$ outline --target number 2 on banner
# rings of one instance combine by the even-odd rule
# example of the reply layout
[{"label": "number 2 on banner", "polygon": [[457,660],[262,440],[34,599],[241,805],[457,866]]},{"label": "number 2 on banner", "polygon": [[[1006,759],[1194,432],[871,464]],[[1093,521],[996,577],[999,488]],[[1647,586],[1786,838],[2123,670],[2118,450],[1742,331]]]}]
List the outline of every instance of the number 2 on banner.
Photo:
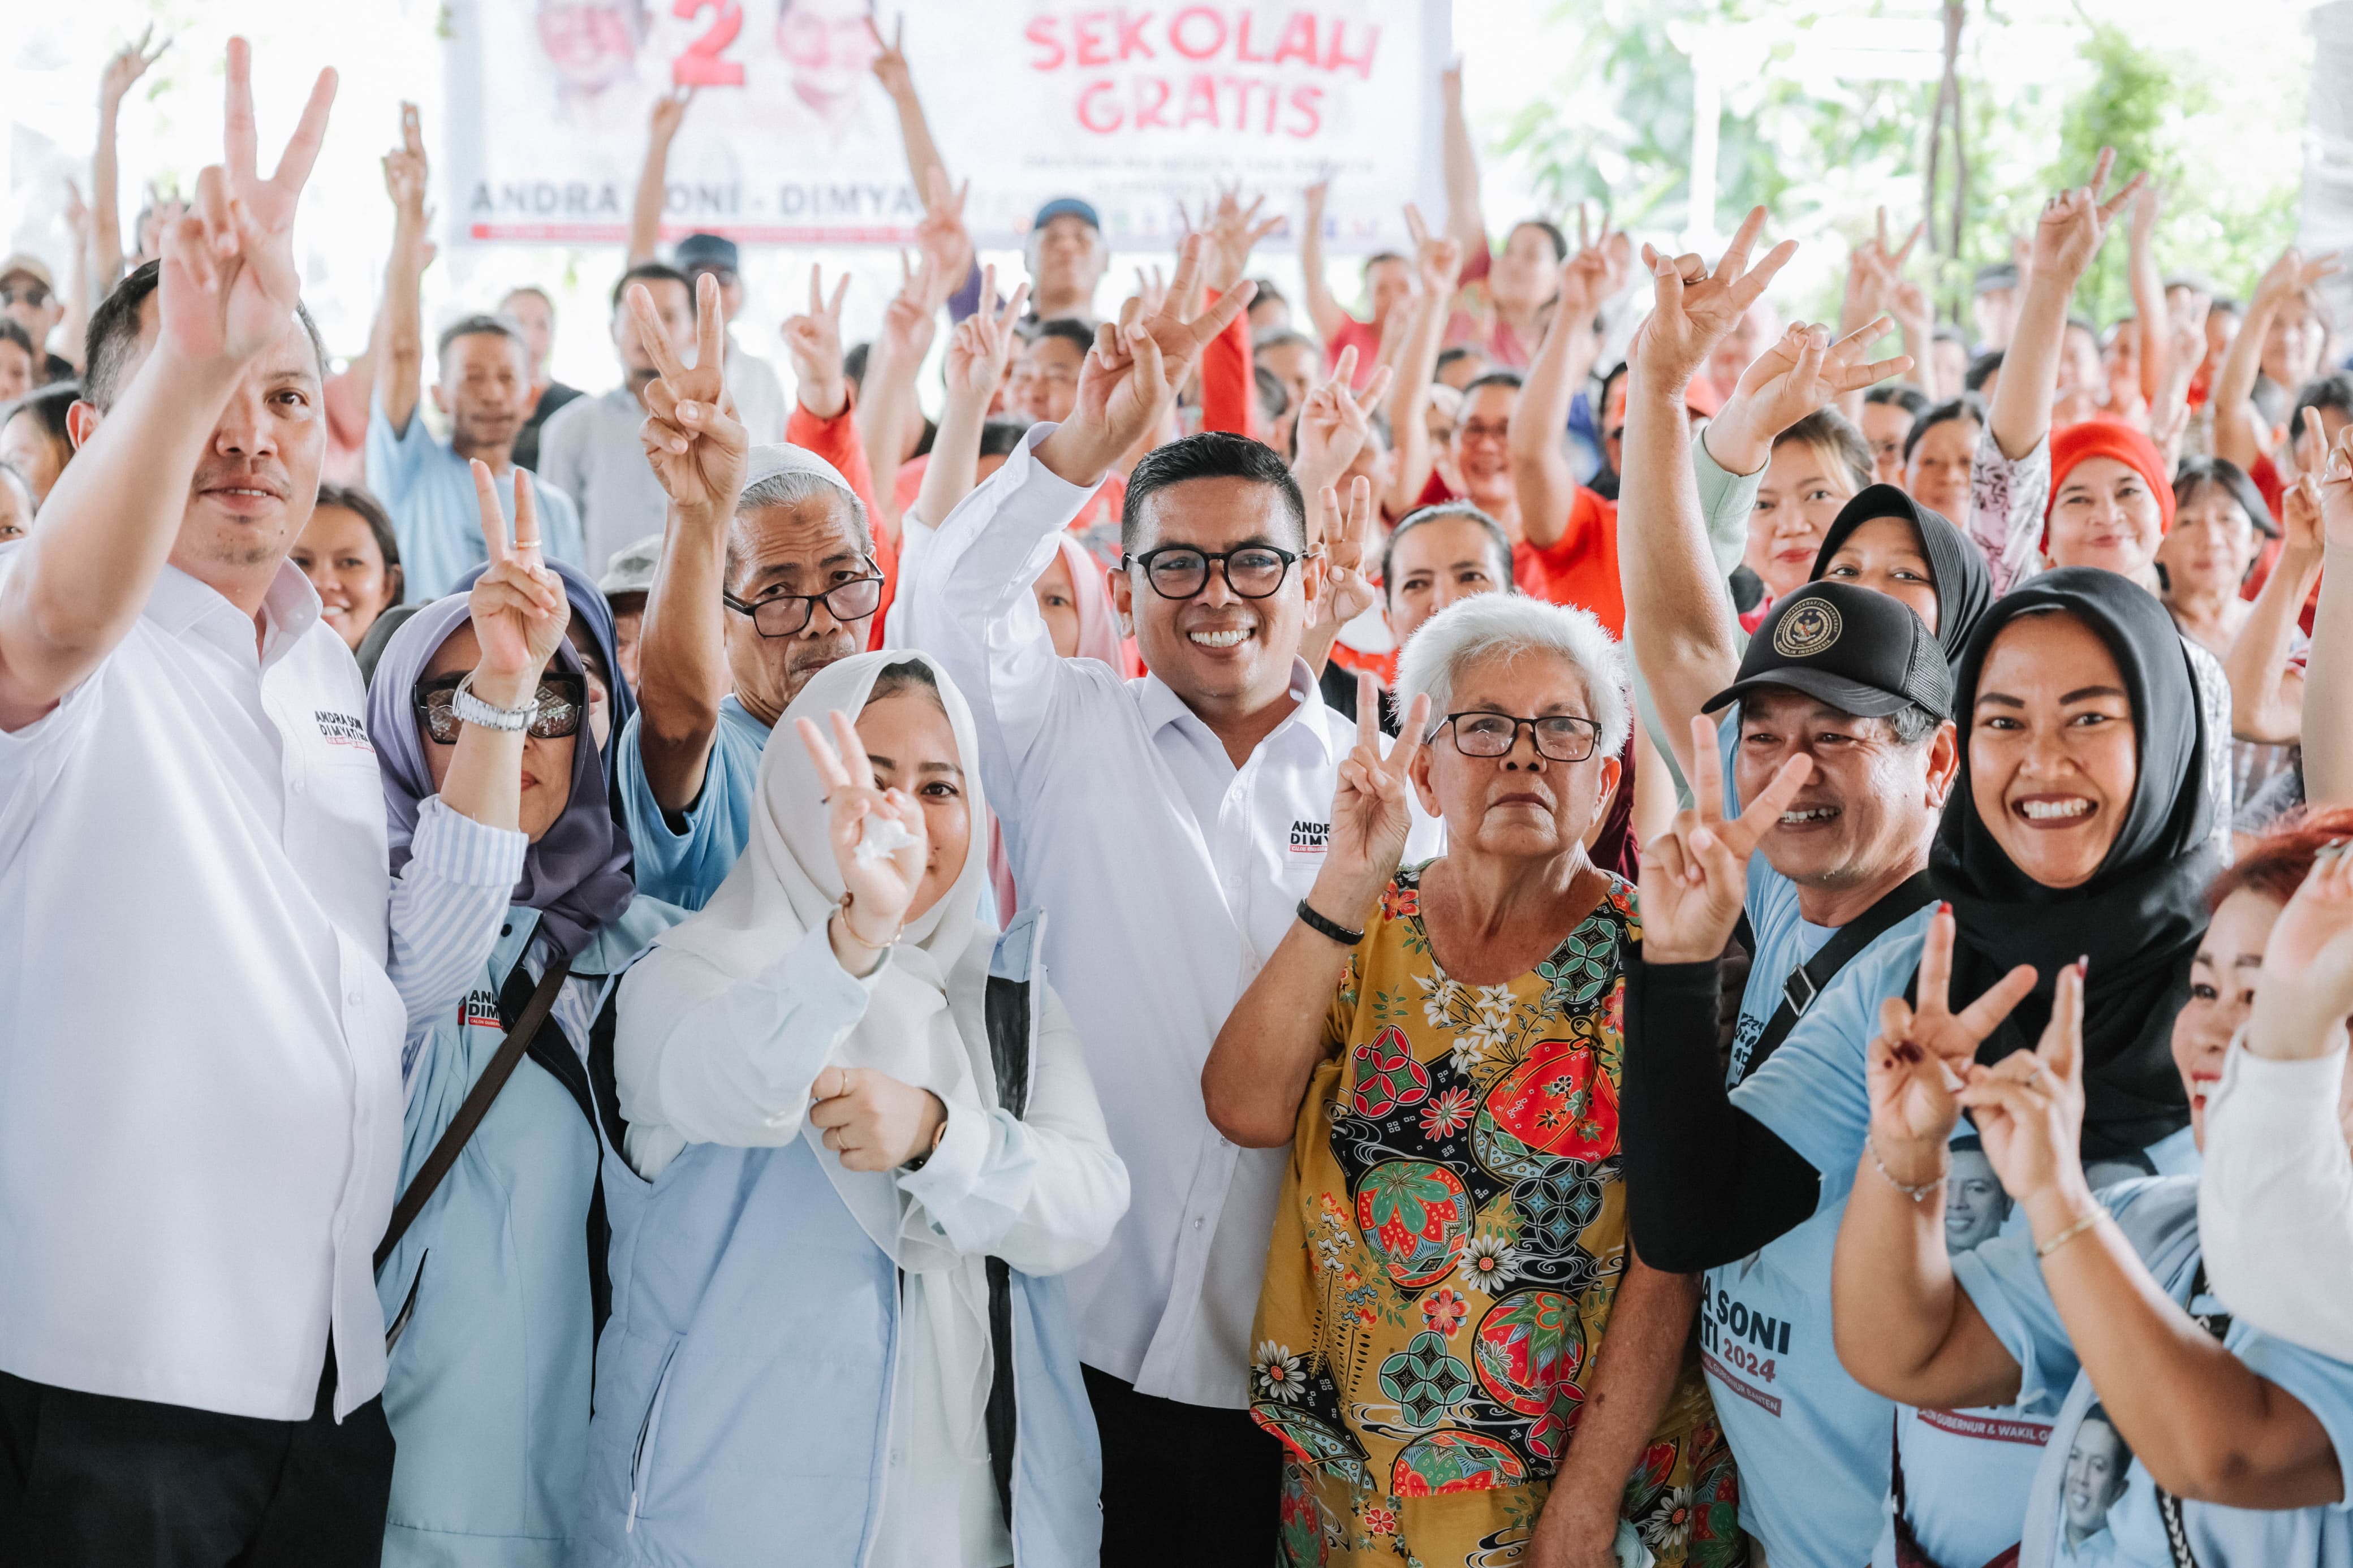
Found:
[{"label": "number 2 on banner", "polygon": [[673,84],[682,87],[743,86],[745,79],[743,65],[720,58],[742,31],[743,9],[738,0],[673,0],[672,14],[680,19],[691,19],[706,9],[718,13],[707,29],[673,62]]}]

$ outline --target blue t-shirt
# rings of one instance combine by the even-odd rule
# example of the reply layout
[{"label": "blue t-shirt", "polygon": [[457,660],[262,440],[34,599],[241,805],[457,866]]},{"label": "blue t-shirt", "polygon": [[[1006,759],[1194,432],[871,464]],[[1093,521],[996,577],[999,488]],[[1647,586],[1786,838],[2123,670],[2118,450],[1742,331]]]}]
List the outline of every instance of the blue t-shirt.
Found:
[{"label": "blue t-shirt", "polygon": [[684,831],[674,831],[647,782],[638,745],[642,715],[633,715],[618,741],[618,771],[639,892],[690,910],[702,910],[733,867],[748,839],[760,758],[771,733],[731,694],[720,700],[718,722],[700,797],[683,816]]},{"label": "blue t-shirt", "polygon": [[[419,411],[413,411],[404,433],[395,434],[379,401],[372,405],[364,446],[367,486],[391,514],[400,552],[406,603],[423,604],[448,594],[465,573],[487,561],[478,500],[469,462],[427,430]],[[545,556],[585,567],[582,529],[571,497],[534,475],[532,481]],[[512,525],[513,501],[511,478],[493,485]]]},{"label": "blue t-shirt", "polygon": [[[1883,933],[1842,967],[1770,1058],[1757,1067],[1747,1057],[1782,999],[1783,983],[1829,939],[1830,930],[1802,921],[1796,887],[1758,853],[1749,861],[1746,912],[1757,943],[1737,1024],[1730,1077],[1733,1103],[1778,1136],[1821,1173],[1821,1201],[1814,1216],[1747,1258],[1707,1272],[1700,1318],[1703,1361],[1716,1410],[1741,1470],[1742,1524],[1778,1563],[1841,1564],[1865,1563],[1882,1530],[1888,1486],[1892,1403],[1856,1384],[1837,1359],[1831,1320],[1831,1267],[1837,1232],[1869,1119],[1862,1052],[1876,1031],[1879,1002],[1908,986],[1932,909],[1924,908]],[[1739,725],[1736,707],[1718,730],[1727,801],[1736,800],[1730,761]]]},{"label": "blue t-shirt", "polygon": [[[2126,1458],[2121,1436],[2092,1416],[2098,1397],[2081,1368],[2037,1264],[2031,1236],[2005,1235],[1954,1259],[1957,1280],[2021,1370],[2021,1400],[2058,1399],[2052,1434],[2031,1489],[2021,1542],[2021,1568],[2057,1568],[2086,1563],[2168,1568],[2173,1564],[2152,1480],[2136,1459],[2114,1480],[2117,1462]],[[2353,1568],[2353,1514],[2346,1502],[2288,1510],[2249,1510],[2188,1500],[2182,1506],[2183,1521],[2200,1568]],[[2160,1176],[2120,1183],[2103,1193],[2122,1231],[2158,1284],[2176,1301],[2200,1313],[2223,1310],[2211,1296],[2190,1300],[2200,1256],[2195,1176]],[[2345,1497],[2353,1500],[2353,1365],[2295,1347],[2235,1321],[2222,1342],[2243,1363],[2303,1404],[2327,1431],[2346,1472]],[[2079,1459],[2078,1477],[2069,1484],[2070,1456]]]}]

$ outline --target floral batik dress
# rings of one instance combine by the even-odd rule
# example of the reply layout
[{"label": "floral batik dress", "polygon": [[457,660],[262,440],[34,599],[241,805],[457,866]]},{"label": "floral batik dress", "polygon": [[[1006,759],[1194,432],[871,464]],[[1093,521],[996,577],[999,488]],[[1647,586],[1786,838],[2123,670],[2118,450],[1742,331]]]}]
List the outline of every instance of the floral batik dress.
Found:
[{"label": "floral batik dress", "polygon": [[[1282,1521],[1283,1560],[1293,1564],[1404,1563],[1428,1568],[1493,1568],[1520,1562],[1577,1421],[1628,1253],[1618,1121],[1625,955],[1640,931],[1633,888],[1612,876],[1604,900],[1535,970],[1502,985],[1468,986],[1438,966],[1418,907],[1422,867],[1400,872],[1348,963],[1326,1022],[1325,1057],[1309,1082],[1281,1203],[1253,1339],[1252,1416],[1286,1448]],[[1623,1498],[1622,1510],[1661,1565],[1745,1563],[1735,1469],[1695,1363],[1687,1358],[1662,1420]]]}]

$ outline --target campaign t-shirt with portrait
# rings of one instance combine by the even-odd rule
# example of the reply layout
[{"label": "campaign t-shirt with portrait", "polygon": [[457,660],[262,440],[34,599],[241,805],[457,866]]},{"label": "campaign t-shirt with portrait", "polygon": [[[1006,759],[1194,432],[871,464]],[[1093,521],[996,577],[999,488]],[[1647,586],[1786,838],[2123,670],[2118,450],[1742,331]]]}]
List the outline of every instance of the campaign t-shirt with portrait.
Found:
[{"label": "campaign t-shirt with portrait", "polygon": [[[1957,1280],[2021,1370],[2021,1400],[2059,1398],[2052,1433],[2030,1491],[2019,1568],[2064,1568],[2091,1562],[2142,1568],[2174,1568],[2155,1483],[2137,1459],[2128,1462],[2120,1484],[2113,1473],[2128,1450],[2106,1422],[2040,1271],[2031,1235],[2002,1236],[1954,1259]],[[2183,1500],[2179,1513],[2200,1568],[2353,1568],[2353,1513],[2344,1502],[2294,1510],[2254,1510]],[[2200,1278],[2195,1176],[2159,1176],[2116,1184],[2102,1194],[2122,1232],[2166,1294],[2195,1314],[2220,1314],[2226,1310],[2211,1294],[2192,1292]],[[2304,1405],[2328,1434],[2345,1476],[2344,1496],[2353,1500],[2353,1366],[2291,1345],[2233,1321],[2222,1342],[2242,1363]]]}]

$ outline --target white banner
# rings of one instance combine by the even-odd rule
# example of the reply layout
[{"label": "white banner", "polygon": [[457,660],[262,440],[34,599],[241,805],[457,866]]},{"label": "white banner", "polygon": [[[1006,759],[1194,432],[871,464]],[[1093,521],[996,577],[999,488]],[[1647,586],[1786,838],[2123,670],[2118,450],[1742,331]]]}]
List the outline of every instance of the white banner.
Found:
[{"label": "white banner", "polygon": [[[1095,205],[1114,248],[1154,248],[1180,232],[1176,207],[1235,183],[1291,207],[1301,186],[1329,174],[1328,244],[1338,252],[1403,247],[1402,204],[1416,199],[1438,220],[1440,73],[1451,56],[1448,0],[1360,0],[1059,7],[1038,0],[907,0],[875,15],[887,37],[903,11],[906,53],[937,144],[955,179],[972,182],[967,220],[982,246],[1017,245],[1044,201],[1076,195]],[[894,105],[872,75],[867,0],[452,0],[443,22],[448,91],[444,207],[454,238],[480,242],[614,243],[626,239],[653,101],[675,83],[697,89],[667,167],[664,237],[708,230],[744,242],[823,246],[908,243],[922,207],[910,182]]]}]

